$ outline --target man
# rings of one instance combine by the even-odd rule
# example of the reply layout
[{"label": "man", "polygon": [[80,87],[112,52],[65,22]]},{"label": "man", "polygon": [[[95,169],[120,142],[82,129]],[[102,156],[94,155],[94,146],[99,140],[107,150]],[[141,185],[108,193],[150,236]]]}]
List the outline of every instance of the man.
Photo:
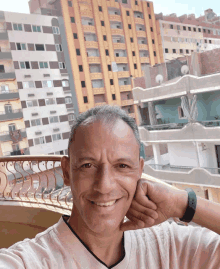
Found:
[{"label": "man", "polygon": [[[71,216],[63,216],[58,223],[38,235],[33,239],[27,239],[14,245],[7,249],[0,250],[0,268],[31,268],[71,268],[96,269],[113,268],[117,269],[172,268],[199,269],[203,268],[212,269],[220,268],[220,205],[198,197],[196,211],[192,221],[207,228],[179,226],[174,221],[171,225],[167,220],[172,217],[182,218],[187,209],[188,201],[188,193],[156,180],[141,178],[144,162],[139,156],[140,146],[140,141],[137,127],[134,120],[118,107],[114,106],[104,106],[91,109],[79,115],[72,129],[69,144],[69,157],[63,157],[61,163],[63,171],[65,184],[71,186],[73,201],[73,207]],[[123,222],[126,215],[129,221]]]}]

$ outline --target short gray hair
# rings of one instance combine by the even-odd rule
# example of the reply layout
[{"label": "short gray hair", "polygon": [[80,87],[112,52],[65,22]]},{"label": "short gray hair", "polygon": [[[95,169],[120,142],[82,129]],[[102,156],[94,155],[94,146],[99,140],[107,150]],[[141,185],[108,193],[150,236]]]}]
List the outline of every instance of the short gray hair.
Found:
[{"label": "short gray hair", "polygon": [[91,123],[96,121],[101,120],[102,122],[107,124],[112,123],[114,124],[117,120],[122,120],[129,125],[133,132],[139,146],[139,153],[140,151],[141,143],[138,128],[136,123],[134,119],[128,115],[125,111],[118,106],[104,105],[102,106],[98,106],[90,109],[78,115],[76,119],[74,121],[71,131],[68,146],[68,156],[70,156],[70,147],[73,141],[73,138],[78,127],[81,126],[85,126],[91,124]]}]

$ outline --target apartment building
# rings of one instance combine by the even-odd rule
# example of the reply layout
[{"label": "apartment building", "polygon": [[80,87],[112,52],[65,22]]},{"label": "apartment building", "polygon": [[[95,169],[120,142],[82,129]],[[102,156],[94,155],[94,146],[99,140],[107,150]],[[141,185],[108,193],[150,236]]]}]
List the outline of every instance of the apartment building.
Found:
[{"label": "apartment building", "polygon": [[194,53],[188,60],[190,73],[181,77],[170,80],[158,86],[149,87],[144,89],[139,87],[135,88],[133,92],[135,103],[138,107],[140,120],[142,123],[139,128],[141,139],[145,146],[146,153],[145,172],[165,180],[179,181],[191,183],[197,183],[211,185],[220,185],[220,87],[219,83],[220,75],[220,65],[218,60],[220,55],[220,48],[202,53]]},{"label": "apartment building", "polygon": [[148,65],[154,65],[163,62],[163,56],[159,25],[155,18],[152,2],[137,0],[117,0],[88,0],[84,1],[78,0],[71,1],[57,0],[44,0],[40,1],[32,0],[29,3],[31,13],[40,14],[51,16],[54,15],[59,16],[59,21],[62,26],[61,34],[65,31],[67,38],[67,47],[70,57],[70,61],[69,72],[73,74],[77,103],[77,108],[80,113],[92,107],[103,104],[114,104],[119,105],[133,117],[136,115],[132,93],[132,82],[133,78],[142,76],[144,68]]},{"label": "apartment building", "polygon": [[156,15],[156,18],[159,23],[163,47],[163,55],[165,60],[169,60],[186,55],[190,55],[194,51],[201,52],[213,49],[220,47],[220,24],[218,23],[217,16],[214,14],[212,9],[209,9],[204,12],[206,14],[197,18],[196,19],[195,14],[183,15],[178,17],[175,13],[166,16],[161,13]]},{"label": "apartment building", "polygon": [[[1,12],[1,30],[0,37],[1,56],[0,60],[1,92],[0,98],[1,102],[2,117],[4,121],[0,127],[4,135],[4,139],[8,138],[8,131],[12,140],[1,144],[4,157],[9,155],[22,154],[38,155],[43,154],[66,154],[71,123],[74,117],[74,111],[68,73],[67,72],[62,45],[59,26],[57,18],[40,15],[15,13],[11,12]],[[13,137],[18,137],[17,141]]]}]

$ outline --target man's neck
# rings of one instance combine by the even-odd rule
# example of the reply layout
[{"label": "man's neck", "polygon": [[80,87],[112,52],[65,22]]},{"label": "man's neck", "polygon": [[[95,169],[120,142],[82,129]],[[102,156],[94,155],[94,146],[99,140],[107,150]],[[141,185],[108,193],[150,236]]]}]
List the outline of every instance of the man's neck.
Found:
[{"label": "man's neck", "polygon": [[107,236],[106,235],[94,234],[84,227],[80,227],[80,229],[76,228],[79,226],[74,223],[74,219],[76,219],[70,217],[67,222],[71,227],[84,244],[86,245],[93,254],[109,267],[115,264],[121,260],[124,256],[124,243],[123,232],[120,231],[112,233]]}]

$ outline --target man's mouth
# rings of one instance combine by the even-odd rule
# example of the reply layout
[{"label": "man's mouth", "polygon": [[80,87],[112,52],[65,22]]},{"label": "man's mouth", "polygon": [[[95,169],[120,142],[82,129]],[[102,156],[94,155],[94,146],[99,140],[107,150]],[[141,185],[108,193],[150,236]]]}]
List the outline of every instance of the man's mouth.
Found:
[{"label": "man's mouth", "polygon": [[114,205],[116,202],[117,201],[119,200],[113,200],[105,203],[100,203],[92,201],[91,202],[92,204],[96,204],[98,206],[106,207]]}]

